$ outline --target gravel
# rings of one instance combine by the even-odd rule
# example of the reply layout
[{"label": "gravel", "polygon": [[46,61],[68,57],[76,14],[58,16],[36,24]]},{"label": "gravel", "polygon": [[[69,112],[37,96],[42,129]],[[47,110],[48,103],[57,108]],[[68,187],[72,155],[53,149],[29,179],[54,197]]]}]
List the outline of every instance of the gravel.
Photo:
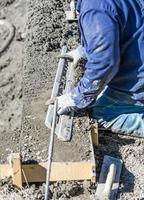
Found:
[{"label": "gravel", "polygon": [[[49,131],[44,125],[44,120],[46,115],[47,107],[45,107],[45,102],[50,96],[58,61],[56,57],[59,53],[61,48],[64,44],[68,45],[69,49],[75,48],[80,41],[79,36],[78,26],[76,22],[68,24],[65,20],[65,16],[64,11],[69,8],[67,1],[63,0],[53,0],[49,1],[45,0],[29,0],[26,8],[26,1],[20,0],[2,0],[0,3],[0,18],[6,18],[16,26],[16,35],[8,50],[4,53],[0,59],[0,115],[3,116],[0,122],[0,138],[1,142],[0,149],[0,163],[6,162],[7,155],[12,152],[18,152],[22,150],[23,161],[30,163],[34,161],[46,161],[49,136]],[[95,149],[95,156],[97,164],[97,177],[99,175],[104,155],[108,155],[120,158],[124,161],[120,182],[120,186],[118,194],[118,199],[123,200],[144,200],[144,139],[136,138],[120,135],[106,131],[100,131],[100,144]],[[63,145],[60,141],[56,140],[54,160],[69,161],[86,160],[90,159],[89,142],[87,135],[89,131],[89,121],[87,113],[79,113],[79,117],[74,118],[73,139],[70,145],[68,142],[62,152]],[[97,185],[91,185],[90,181],[78,182],[58,182],[50,185],[52,199],[72,199],[76,200],[83,199],[83,200],[94,199],[95,190]],[[45,184],[25,186],[22,190],[18,190],[12,186],[11,178],[7,178],[0,182],[0,199],[10,200],[25,200],[44,199]],[[76,83],[82,75],[84,63],[82,62],[76,70]],[[22,90],[22,75],[23,77],[23,93]],[[23,44],[25,44],[25,51],[23,51]],[[26,30],[24,27],[27,20]],[[1,30],[6,33],[7,38],[7,31]],[[4,38],[0,38],[1,43]],[[21,132],[21,124],[22,126],[22,135]],[[24,64],[22,69],[23,59]]]}]

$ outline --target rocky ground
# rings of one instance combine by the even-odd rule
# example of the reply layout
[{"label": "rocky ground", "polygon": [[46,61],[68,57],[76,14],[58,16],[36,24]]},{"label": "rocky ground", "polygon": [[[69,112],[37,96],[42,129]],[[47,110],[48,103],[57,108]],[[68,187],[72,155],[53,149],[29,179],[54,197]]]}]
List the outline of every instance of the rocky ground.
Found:
[{"label": "rocky ground", "polygon": [[[38,160],[45,161],[47,157],[48,139],[48,130],[44,125],[44,121],[47,109],[45,102],[50,96],[58,61],[55,57],[59,54],[61,48],[65,43],[70,48],[74,48],[79,42],[79,36],[77,23],[68,24],[65,20],[64,10],[68,9],[68,4],[66,0],[53,0],[49,1],[45,0],[29,0],[26,6],[26,0],[0,0],[0,18],[5,18],[15,25],[15,35],[14,39],[7,50],[0,56],[0,117],[0,147],[0,163],[6,162],[7,155],[12,152],[22,152],[23,160]],[[100,144],[95,150],[98,176],[100,170],[103,158],[105,154],[117,157],[123,159],[124,163],[120,183],[118,199],[125,200],[144,200],[144,140],[130,137],[113,134],[109,132],[100,131]],[[56,140],[55,156],[55,160],[68,161],[72,160],[89,159],[89,154],[87,134],[88,124],[83,122],[81,118],[75,118],[74,125],[74,136],[71,144],[67,144],[63,150],[63,144]],[[93,199],[96,186],[91,185],[89,181],[83,182],[71,182],[55,183],[51,185],[52,199],[72,199],[77,200],[82,199],[84,200]],[[25,199],[29,200],[40,199],[44,199],[44,190],[45,184],[39,186],[37,185],[28,186],[20,191],[12,187],[11,179],[9,178],[0,182],[0,199],[10,200],[21,200]],[[0,42],[2,42],[7,35],[7,32],[1,28],[0,35]],[[87,117],[84,118],[85,122],[87,122]],[[65,154],[61,153],[64,149]],[[79,70],[75,74],[79,74]]]},{"label": "rocky ground", "polygon": [[[26,4],[23,0],[10,1],[2,0],[0,3],[0,18],[7,20],[15,26],[15,36],[8,48],[4,53],[0,55],[0,117],[0,141],[2,141],[0,144],[0,162],[4,161],[9,153],[19,150],[19,140],[21,129],[22,104],[22,81],[23,51],[23,47],[24,41],[20,36],[25,32],[26,14]],[[6,27],[0,27],[1,46],[4,41],[7,37]]]}]

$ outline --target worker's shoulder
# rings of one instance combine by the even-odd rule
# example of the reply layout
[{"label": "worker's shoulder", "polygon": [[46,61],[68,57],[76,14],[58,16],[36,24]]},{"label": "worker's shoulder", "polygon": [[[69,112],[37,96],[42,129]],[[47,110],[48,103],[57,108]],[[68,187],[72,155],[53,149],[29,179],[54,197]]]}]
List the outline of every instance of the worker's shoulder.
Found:
[{"label": "worker's shoulder", "polygon": [[[86,0],[82,0],[82,7],[84,11],[92,9],[101,10],[102,10],[115,14],[117,14],[117,11],[120,7],[120,9],[127,6],[125,6],[126,4],[126,0]],[[127,0],[128,1],[130,0]]]},{"label": "worker's shoulder", "polygon": [[113,13],[117,15],[119,11],[119,10],[124,11],[125,8],[127,10],[129,6],[129,0],[101,0],[101,3],[99,7],[101,9],[107,11],[111,13]]}]

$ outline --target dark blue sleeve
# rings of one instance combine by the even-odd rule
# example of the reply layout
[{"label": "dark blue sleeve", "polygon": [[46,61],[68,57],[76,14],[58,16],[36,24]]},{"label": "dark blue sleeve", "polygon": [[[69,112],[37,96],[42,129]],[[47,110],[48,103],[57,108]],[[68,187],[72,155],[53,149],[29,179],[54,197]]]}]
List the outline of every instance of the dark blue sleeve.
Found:
[{"label": "dark blue sleeve", "polygon": [[81,109],[87,107],[97,96],[103,89],[112,79],[118,71],[120,59],[119,35],[119,27],[117,22],[114,16],[107,12],[95,10],[90,10],[80,16],[80,22],[79,20],[80,25],[81,35],[83,42],[83,44],[86,50],[87,56],[87,60],[86,69],[84,75],[80,81],[77,86],[72,92],[72,97],[75,102],[77,107]]}]

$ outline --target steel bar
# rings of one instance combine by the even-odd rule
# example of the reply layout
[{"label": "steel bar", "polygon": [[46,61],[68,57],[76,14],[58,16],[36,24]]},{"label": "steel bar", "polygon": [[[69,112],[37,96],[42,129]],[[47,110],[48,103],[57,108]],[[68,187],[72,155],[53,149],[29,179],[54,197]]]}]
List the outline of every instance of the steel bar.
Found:
[{"label": "steel bar", "polygon": [[49,200],[49,192],[50,178],[51,170],[52,158],[54,143],[54,137],[55,133],[56,121],[57,105],[57,100],[56,100],[54,105],[53,116],[53,120],[51,132],[50,141],[48,153],[48,157],[47,168],[46,185],[45,200]]}]

